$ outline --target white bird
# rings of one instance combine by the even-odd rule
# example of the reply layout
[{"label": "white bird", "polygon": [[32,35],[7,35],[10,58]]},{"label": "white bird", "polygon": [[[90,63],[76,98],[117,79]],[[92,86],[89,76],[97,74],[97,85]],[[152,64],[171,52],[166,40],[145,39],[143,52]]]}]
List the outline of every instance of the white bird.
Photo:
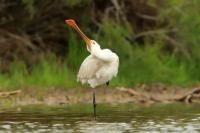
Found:
[{"label": "white bird", "polygon": [[[74,20],[70,19],[69,19],[65,21],[67,22],[66,23],[73,28],[80,34],[82,38],[85,42],[87,47],[87,49],[90,53],[90,55],[85,59],[81,65],[77,76],[77,80],[81,82],[83,84],[87,83],[88,84],[93,88],[103,84],[109,83],[109,82],[113,77],[117,76],[119,64],[119,59],[117,55],[115,53],[108,49],[101,49],[100,45],[95,41],[94,40],[90,40],[80,29],[77,25]],[[95,119],[96,117],[96,105],[95,94],[95,90],[94,88],[93,95],[93,100],[94,114]]]}]

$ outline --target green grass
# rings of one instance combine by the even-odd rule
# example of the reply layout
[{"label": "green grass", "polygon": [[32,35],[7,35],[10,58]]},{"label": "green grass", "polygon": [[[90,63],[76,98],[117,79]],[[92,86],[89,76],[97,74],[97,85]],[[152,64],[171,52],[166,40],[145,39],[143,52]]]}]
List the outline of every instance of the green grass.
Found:
[{"label": "green grass", "polygon": [[[103,34],[98,37],[96,35],[97,40],[103,48],[107,47],[113,50],[119,55],[120,63],[118,76],[111,81],[111,87],[121,86],[132,87],[139,84],[146,84],[161,83],[169,85],[190,86],[198,83],[200,78],[200,71],[198,66],[200,66],[199,59],[200,61],[199,47],[195,48],[194,53],[196,50],[195,58],[189,61],[184,58],[179,58],[174,54],[170,54],[162,50],[163,43],[151,44],[147,44],[142,47],[127,41],[124,36],[132,34],[131,32],[127,30],[128,27],[117,27],[114,23],[106,21],[102,23],[102,27],[101,31]],[[46,58],[34,65],[32,71],[28,72],[24,63],[19,61],[15,61],[10,65],[9,69],[9,73],[0,73],[0,89],[13,89],[34,87],[37,88],[53,88],[51,87],[63,88],[86,87],[76,82],[76,74],[82,62],[89,54],[86,49],[85,45],[78,35],[74,31],[70,31],[69,38],[69,45],[65,60],[61,60],[53,54],[48,55]]]},{"label": "green grass", "polygon": [[143,48],[135,47],[133,51],[133,55],[132,59],[128,61],[126,60],[121,60],[121,65],[119,69],[119,73],[118,77],[114,80],[114,86],[125,86],[130,87],[134,86],[138,84],[146,84],[159,83],[163,83],[169,85],[189,86],[198,83],[199,79],[197,76],[198,76],[199,72],[197,74],[198,68],[194,69],[194,66],[186,61],[182,60],[181,61],[172,55],[165,55],[161,54],[159,45],[155,45],[151,46],[147,45]]},{"label": "green grass", "polygon": [[[122,86],[132,87],[138,84],[143,84],[162,83],[172,85],[189,86],[198,83],[200,76],[200,72],[198,68],[194,68],[196,64],[190,64],[183,60],[179,60],[174,56],[161,53],[161,49],[160,45],[147,45],[144,47],[133,47],[133,52],[131,58],[124,59],[120,57],[120,64],[118,77],[113,79],[111,82],[111,87]],[[10,72],[5,74],[0,73],[0,89],[13,89],[33,87],[38,88],[50,88],[55,87],[66,88],[83,87],[81,84],[76,82],[76,75],[78,68],[82,61],[82,59],[79,59],[80,54],[74,54],[79,51],[78,49],[75,53],[72,52],[70,56],[63,62],[59,60],[53,55],[49,55],[47,58],[36,64],[31,72],[28,72],[24,64],[17,62],[13,62],[10,67]],[[80,53],[85,49],[80,49]],[[67,61],[72,61],[72,64],[71,64]],[[73,54],[74,58],[70,59]],[[73,61],[72,60],[77,58],[78,59]],[[72,44],[75,45],[80,45],[78,44]]]},{"label": "green grass", "polygon": [[55,57],[51,55],[51,56],[35,65],[34,69],[29,74],[27,71],[24,64],[22,63],[20,64],[15,62],[11,64],[9,74],[1,74],[0,77],[1,89],[9,89],[26,88],[30,87],[41,88],[63,87],[68,88],[75,87],[77,86],[75,74],[72,72],[70,72],[70,70],[65,62],[59,62]]}]

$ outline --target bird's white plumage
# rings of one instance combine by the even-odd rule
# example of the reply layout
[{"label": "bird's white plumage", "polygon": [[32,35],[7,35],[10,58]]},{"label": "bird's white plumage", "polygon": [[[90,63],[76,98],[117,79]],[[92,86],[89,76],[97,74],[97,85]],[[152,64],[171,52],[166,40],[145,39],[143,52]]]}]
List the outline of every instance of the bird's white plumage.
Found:
[{"label": "bird's white plumage", "polygon": [[92,39],[92,44],[91,49],[88,49],[88,51],[92,54],[85,59],[81,65],[77,76],[78,80],[79,81],[84,84],[85,83],[87,83],[93,88],[102,84],[104,84],[109,81],[115,76],[116,76],[118,72],[119,60],[118,56],[110,50],[108,49],[101,49],[99,45],[94,41]]}]

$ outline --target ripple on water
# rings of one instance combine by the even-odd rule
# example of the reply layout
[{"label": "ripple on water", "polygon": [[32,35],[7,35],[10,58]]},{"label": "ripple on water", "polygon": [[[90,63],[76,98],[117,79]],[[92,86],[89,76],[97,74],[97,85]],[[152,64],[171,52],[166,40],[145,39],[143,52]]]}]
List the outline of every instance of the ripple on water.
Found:
[{"label": "ripple on water", "polygon": [[184,111],[183,107],[179,113],[174,110],[167,111],[167,109],[160,109],[160,107],[154,109],[150,108],[146,108],[142,107],[137,110],[131,110],[128,105],[129,111],[123,106],[124,110],[109,110],[109,114],[105,111],[101,112],[97,112],[99,116],[96,122],[93,120],[90,113],[82,113],[82,111],[77,113],[66,113],[62,111],[67,109],[58,109],[63,112],[59,112],[56,108],[51,110],[51,112],[45,113],[43,115],[41,110],[40,114],[28,112],[16,112],[16,115],[13,111],[11,114],[5,112],[0,118],[0,132],[14,132],[18,133],[25,132],[31,132],[35,133],[50,132],[55,133],[64,132],[71,133],[75,132],[86,133],[100,133],[104,132],[109,133],[113,133],[136,132],[140,133],[159,132],[178,132],[185,133],[190,132],[195,133],[200,132],[200,128],[199,124],[200,118],[200,111],[192,112],[197,108],[190,108]]},{"label": "ripple on water", "polygon": [[78,131],[84,133],[100,133],[104,132],[109,133],[121,133],[126,131],[130,131],[132,128],[130,123],[121,123],[123,122],[115,123],[111,123],[95,122],[82,122],[76,125],[77,132]]}]

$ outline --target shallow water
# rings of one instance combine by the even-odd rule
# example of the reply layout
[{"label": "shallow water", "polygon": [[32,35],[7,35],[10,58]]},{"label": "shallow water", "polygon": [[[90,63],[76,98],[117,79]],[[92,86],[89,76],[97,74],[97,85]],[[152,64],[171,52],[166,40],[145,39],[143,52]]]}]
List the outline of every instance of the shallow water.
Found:
[{"label": "shallow water", "polygon": [[171,104],[165,105],[156,105],[147,107],[129,104],[123,105],[98,105],[98,116],[96,121],[93,120],[92,114],[91,109],[92,111],[91,105],[84,105],[68,106],[58,107],[36,106],[31,106],[21,107],[10,109],[0,109],[0,132],[19,132],[17,133],[26,132],[33,132],[37,133],[41,132],[51,132],[58,133],[63,132],[76,133],[80,132],[81,133],[122,133],[139,132],[143,133],[148,132],[187,132],[191,133],[200,132],[200,105]]}]

